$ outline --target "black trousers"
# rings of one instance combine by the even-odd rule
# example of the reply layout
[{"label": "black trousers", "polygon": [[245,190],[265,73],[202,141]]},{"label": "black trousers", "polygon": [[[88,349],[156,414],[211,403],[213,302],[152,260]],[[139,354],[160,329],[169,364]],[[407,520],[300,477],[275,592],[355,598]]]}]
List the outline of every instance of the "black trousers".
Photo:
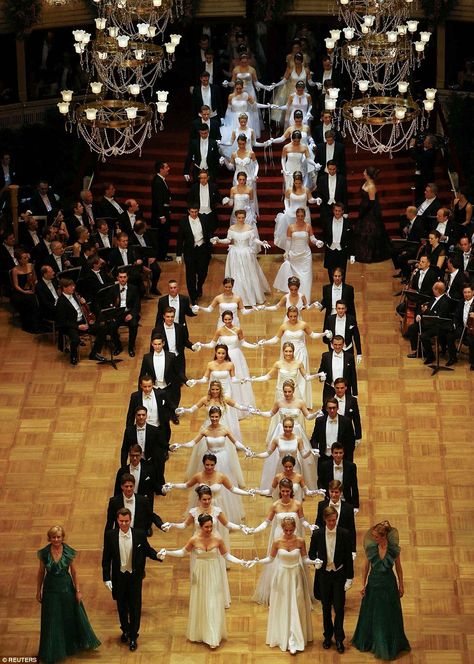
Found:
[{"label": "black trousers", "polygon": [[340,268],[346,274],[347,262],[348,258],[347,251],[343,250],[333,250],[326,246],[325,249],[324,266],[327,270],[330,281],[332,282],[332,277],[333,273],[336,268]]},{"label": "black trousers", "polygon": [[[77,358],[81,332],[77,326],[72,326],[64,327],[59,330],[58,345],[60,350],[62,350],[61,346],[62,342],[62,335],[67,335],[69,338],[71,359]],[[89,333],[96,336],[91,350],[91,354],[97,354],[101,351],[105,341],[106,329],[99,325],[90,325],[88,330],[83,333],[85,334]]]},{"label": "black trousers", "polygon": [[[345,637],[343,625],[344,619],[345,595],[344,588],[346,577],[343,569],[336,572],[329,572],[322,570],[318,571],[319,579],[319,590],[323,613],[323,634],[325,639],[331,639],[334,634],[336,641],[343,641]],[[332,615],[332,609],[334,609],[334,621]]]},{"label": "black trousers", "polygon": [[163,261],[167,255],[169,246],[171,223],[170,214],[169,211],[165,213],[165,220],[163,223],[158,219],[152,221],[152,229],[155,234],[157,245],[157,258],[159,261]]},{"label": "black trousers", "polygon": [[117,320],[112,337],[114,343],[116,347],[120,347],[121,343],[118,331],[119,326],[123,325],[127,326],[129,330],[129,334],[128,347],[130,350],[134,350],[138,331],[138,318],[134,316],[128,321],[125,320],[125,316],[130,312],[126,312],[121,318]]},{"label": "black trousers", "polygon": [[[447,334],[447,346],[450,360],[457,357],[457,343],[461,336],[463,332],[463,328],[459,328]],[[468,346],[469,352],[469,364],[474,367],[474,336],[468,333],[467,329],[463,335],[463,344]]]},{"label": "black trousers", "polygon": [[126,572],[119,572],[117,587],[115,590],[115,597],[120,621],[120,625],[122,632],[127,633],[132,641],[137,639],[139,633],[141,615],[142,595],[142,579],[137,577],[135,574]]},{"label": "black trousers", "polygon": [[210,258],[209,248],[205,244],[199,247],[195,247],[192,253],[185,255],[184,260],[186,268],[186,281],[188,293],[192,303],[196,302],[197,298],[201,296],[203,285],[207,277]]}]

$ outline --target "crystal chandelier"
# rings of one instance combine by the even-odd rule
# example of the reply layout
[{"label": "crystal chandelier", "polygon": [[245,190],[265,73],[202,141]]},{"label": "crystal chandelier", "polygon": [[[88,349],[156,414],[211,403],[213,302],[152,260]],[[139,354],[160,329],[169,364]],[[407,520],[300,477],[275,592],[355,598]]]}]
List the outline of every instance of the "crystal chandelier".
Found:
[{"label": "crystal chandelier", "polygon": [[[324,40],[328,51],[333,53],[333,66],[341,65],[351,80],[351,100],[343,103],[339,113],[338,121],[344,135],[349,134],[355,146],[373,153],[390,153],[404,149],[416,131],[423,128],[427,122],[427,114],[433,109],[436,90],[429,88],[424,101],[413,99],[408,81],[410,75],[423,61],[425,47],[431,36],[430,32],[421,31],[418,39],[414,38],[418,28],[418,21],[409,19],[409,10],[414,0],[338,0],[340,20],[346,23],[345,28],[330,30],[330,36]],[[339,90],[333,89],[328,92],[325,103],[326,109],[335,110]]]},{"label": "crystal chandelier", "polygon": [[162,36],[174,14],[179,15],[183,10],[181,0],[175,3],[171,0],[94,0],[100,15],[95,19],[96,35],[92,40],[92,35],[84,30],[73,30],[75,52],[79,55],[81,64],[88,77],[88,89],[93,96],[92,100],[88,97],[71,109],[73,91],[62,90],[62,100],[58,104],[59,112],[64,116],[69,130],[75,125],[79,136],[85,140],[92,151],[97,152],[103,161],[108,157],[140,151],[146,138],[151,137],[152,130],[163,129],[163,118],[168,106],[166,91],[157,91],[157,102],[147,101],[154,90],[158,78],[173,65],[175,50],[182,36],[171,33],[169,42],[162,45],[155,44],[156,35]]}]

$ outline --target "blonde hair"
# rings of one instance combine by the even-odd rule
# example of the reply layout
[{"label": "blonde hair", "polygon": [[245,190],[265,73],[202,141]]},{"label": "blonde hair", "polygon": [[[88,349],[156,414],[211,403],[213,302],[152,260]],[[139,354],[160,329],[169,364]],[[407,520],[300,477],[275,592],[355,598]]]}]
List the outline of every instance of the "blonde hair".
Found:
[{"label": "blonde hair", "polygon": [[65,539],[66,534],[64,529],[62,525],[53,525],[47,532],[47,533],[48,540],[51,540],[52,536],[57,533],[60,533],[63,539]]},{"label": "blonde hair", "polygon": [[378,535],[385,536],[392,530],[392,527],[388,520],[383,520],[385,521],[380,522],[373,526],[372,531],[376,532]]},{"label": "blonde hair", "polygon": [[281,522],[281,526],[282,528],[286,526],[284,525],[289,525],[296,529],[296,522],[295,518],[291,516],[286,516],[288,517],[284,517]]},{"label": "blonde hair", "polygon": [[211,394],[211,390],[213,386],[218,386],[220,391],[219,396],[217,399],[221,407],[221,411],[225,410],[226,406],[225,398],[223,388],[221,382],[218,380],[212,380],[209,385],[207,396],[208,403],[215,398]]},{"label": "blonde hair", "polygon": [[288,379],[283,382],[282,389],[283,389],[286,387],[291,387],[294,392],[295,388],[295,383],[292,379]]}]

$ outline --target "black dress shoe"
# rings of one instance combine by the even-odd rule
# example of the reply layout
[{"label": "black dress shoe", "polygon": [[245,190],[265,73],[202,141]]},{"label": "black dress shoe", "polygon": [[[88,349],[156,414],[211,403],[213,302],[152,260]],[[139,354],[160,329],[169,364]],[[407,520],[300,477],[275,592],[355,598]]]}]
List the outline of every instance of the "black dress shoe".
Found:
[{"label": "black dress shoe", "polygon": [[129,356],[133,358],[136,354],[134,349],[129,349],[128,352]]},{"label": "black dress shoe", "polygon": [[114,348],[113,353],[114,356],[116,356],[120,354],[123,350],[122,346],[117,346],[119,347]]},{"label": "black dress shoe", "polygon": [[167,255],[163,260],[166,262],[170,262],[174,259],[172,257]]},{"label": "black dress shoe", "polygon": [[122,632],[122,634],[120,638],[120,641],[123,643],[127,643],[129,638],[128,633],[126,632]]},{"label": "black dress shoe", "polygon": [[402,272],[400,271],[392,275],[392,278],[398,278],[402,277]]},{"label": "black dress shoe", "polygon": [[449,358],[445,366],[449,367],[458,362],[457,358]]},{"label": "black dress shoe", "polygon": [[470,371],[474,371],[474,365],[470,365]]},{"label": "black dress shoe", "polygon": [[98,353],[91,353],[89,356],[89,360],[93,360],[103,362],[101,361],[105,361],[106,358]]},{"label": "black dress shoe", "polygon": [[129,647],[130,651],[135,651],[137,648],[137,642],[134,640],[130,640],[130,642]]},{"label": "black dress shoe", "polygon": [[416,359],[418,356],[416,352],[408,353],[406,357],[410,359]]},{"label": "black dress shoe", "polygon": [[70,361],[72,365],[77,365],[78,363],[78,357],[76,356],[71,356]]},{"label": "black dress shoe", "polygon": [[345,647],[342,641],[336,641],[336,646],[337,652],[341,654],[344,653],[345,649]]},{"label": "black dress shoe", "polygon": [[324,649],[329,649],[331,646],[331,639],[324,638],[322,645]]},{"label": "black dress shoe", "polygon": [[424,361],[424,365],[428,365],[435,362],[435,357],[433,356],[430,357],[427,357]]}]

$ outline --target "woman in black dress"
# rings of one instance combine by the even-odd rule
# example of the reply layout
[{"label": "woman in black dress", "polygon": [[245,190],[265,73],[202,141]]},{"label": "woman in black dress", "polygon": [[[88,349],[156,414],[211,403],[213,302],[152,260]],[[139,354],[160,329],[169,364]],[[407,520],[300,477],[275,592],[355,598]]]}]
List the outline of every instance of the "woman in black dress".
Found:
[{"label": "woman in black dress", "polygon": [[11,283],[12,287],[11,296],[11,302],[18,312],[21,320],[22,329],[27,332],[35,333],[39,331],[39,306],[35,291],[37,281],[29,253],[23,249],[19,249],[14,253],[18,263],[11,271]]},{"label": "woman in black dress", "polygon": [[354,252],[356,261],[366,263],[380,262],[386,260],[390,257],[390,242],[382,218],[375,180],[380,171],[371,165],[364,170],[364,177],[365,181],[361,187],[361,200],[359,210],[359,219],[353,226],[354,236]]},{"label": "woman in black dress", "polygon": [[446,258],[446,249],[445,244],[440,242],[441,235],[439,231],[433,229],[428,235],[428,242],[423,249],[422,254],[427,256],[430,262],[430,266],[431,266],[438,270],[440,275],[444,274],[444,270]]}]

